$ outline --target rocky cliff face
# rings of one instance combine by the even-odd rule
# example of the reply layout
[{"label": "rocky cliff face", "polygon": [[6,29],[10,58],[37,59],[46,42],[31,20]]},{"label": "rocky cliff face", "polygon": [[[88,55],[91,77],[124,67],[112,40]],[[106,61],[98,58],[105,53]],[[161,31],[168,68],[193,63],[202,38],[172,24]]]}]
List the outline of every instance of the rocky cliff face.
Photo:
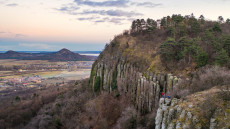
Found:
[{"label": "rocky cliff face", "polygon": [[[193,115],[191,111],[185,109],[179,105],[177,104],[182,103],[182,100],[176,99],[167,99],[161,98],[159,103],[159,107],[157,111],[156,122],[155,121],[156,127],[156,129],[181,129],[179,128],[188,129],[194,127],[197,129],[201,129],[201,126],[198,124],[199,120],[197,119],[198,117]],[[193,105],[188,105],[187,109],[188,108],[193,108]]]},{"label": "rocky cliff face", "polygon": [[[154,72],[150,70],[142,70],[143,65],[132,63],[126,59],[128,57],[123,56],[126,49],[117,49],[118,51],[115,49],[107,48],[107,56],[102,52],[98,59],[94,64],[92,70],[90,79],[90,83],[95,92],[107,92],[114,93],[119,96],[120,95],[124,95],[132,101],[136,108],[141,114],[145,114],[149,112],[158,112],[155,121],[156,129],[195,129],[208,128],[213,129],[217,128],[228,127],[225,121],[230,119],[230,115],[225,115],[226,111],[220,108],[214,111],[214,116],[212,113],[212,118],[207,121],[207,119],[203,118],[201,110],[199,106],[210,94],[205,94],[201,98],[200,94],[196,95],[184,100],[180,99],[172,98],[174,99],[161,98],[161,92],[163,92],[167,95],[171,95],[172,92],[177,92],[178,88],[182,79],[170,73],[164,72]],[[217,122],[221,123],[220,120],[226,120],[220,124]],[[209,125],[204,125],[204,123],[209,123]],[[221,118],[218,116],[226,116]],[[122,44],[125,46],[126,42]]]},{"label": "rocky cliff face", "polygon": [[143,113],[148,112],[152,112],[153,108],[158,107],[158,103],[160,96],[160,92],[168,93],[174,89],[180,79],[175,76],[171,74],[158,73],[154,73],[150,72],[144,73],[139,72],[137,68],[128,63],[125,63],[125,61],[119,61],[116,63],[111,67],[110,68],[106,62],[101,61],[95,65],[92,72],[93,73],[95,74],[91,75],[93,90],[95,86],[95,81],[97,77],[100,77],[100,89],[104,91],[113,92],[113,91],[118,93],[116,94],[124,94],[130,98],[138,110]]},{"label": "rocky cliff face", "polygon": [[[159,102],[159,107],[157,111],[157,115],[155,120],[156,129],[201,129],[205,128],[214,129],[228,129],[230,126],[230,117],[229,106],[227,106],[227,102],[221,103],[211,112],[210,113],[210,108],[214,107],[216,105],[213,105],[212,101],[219,101],[217,100],[213,100],[214,96],[216,99],[217,93],[221,92],[220,90],[216,88],[212,88],[212,89],[205,91],[196,93],[186,97],[185,99],[177,99],[175,98],[171,99],[167,99],[161,98]],[[205,117],[204,112],[208,112],[208,113],[212,114],[210,119],[205,119]],[[204,105],[204,107],[201,106]],[[206,125],[203,124],[206,123]],[[208,104],[203,104],[206,103]]]}]

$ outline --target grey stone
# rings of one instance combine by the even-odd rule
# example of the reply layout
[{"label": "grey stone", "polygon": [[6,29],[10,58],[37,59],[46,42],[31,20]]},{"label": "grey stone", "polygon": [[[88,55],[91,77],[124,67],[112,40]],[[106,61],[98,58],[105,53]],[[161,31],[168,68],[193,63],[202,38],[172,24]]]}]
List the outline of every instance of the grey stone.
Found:
[{"label": "grey stone", "polygon": [[167,99],[166,97],[165,102],[165,104],[168,106],[170,106],[171,102],[171,99]]},{"label": "grey stone", "polygon": [[162,109],[163,111],[167,111],[169,107],[170,106],[164,105],[163,104]]},{"label": "grey stone", "polygon": [[186,112],[184,109],[181,113],[179,118],[182,119],[184,119],[185,118]]},{"label": "grey stone", "polygon": [[210,129],[216,129],[217,123],[216,119],[212,118],[211,117],[210,124]]},{"label": "grey stone", "polygon": [[155,126],[156,124],[155,129],[161,129],[161,124],[163,117],[163,110],[162,109],[158,109],[157,111],[157,115],[155,121]]},{"label": "grey stone", "polygon": [[189,108],[193,108],[193,105],[192,104],[187,107]]},{"label": "grey stone", "polygon": [[168,122],[169,123],[173,122],[172,121],[175,117],[175,111],[172,107],[169,111]]},{"label": "grey stone", "polygon": [[175,129],[175,124],[173,122],[169,124],[168,129]]},{"label": "grey stone", "polygon": [[191,112],[187,112],[187,120],[193,119],[192,118],[192,113]]},{"label": "grey stone", "polygon": [[193,116],[192,121],[194,125],[199,122],[198,118],[195,116]]},{"label": "grey stone", "polygon": [[190,129],[190,126],[186,124],[184,124],[183,127],[183,129]]},{"label": "grey stone", "polygon": [[177,108],[177,114],[181,113],[182,109],[179,105]]},{"label": "grey stone", "polygon": [[180,129],[182,126],[183,125],[179,122],[177,122],[176,127],[176,129]]},{"label": "grey stone", "polygon": [[166,110],[165,112],[164,110],[164,115],[162,123],[162,128],[160,129],[167,129],[168,123],[167,125],[168,115],[168,110]]},{"label": "grey stone", "polygon": [[178,99],[174,98],[173,97],[171,104],[171,106],[173,106],[177,105],[178,101]]}]

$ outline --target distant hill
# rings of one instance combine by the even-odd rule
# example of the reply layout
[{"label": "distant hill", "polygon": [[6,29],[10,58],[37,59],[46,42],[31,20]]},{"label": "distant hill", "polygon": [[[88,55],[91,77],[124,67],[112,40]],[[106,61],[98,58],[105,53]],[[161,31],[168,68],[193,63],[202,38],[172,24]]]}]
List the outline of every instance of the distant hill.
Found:
[{"label": "distant hill", "polygon": [[10,50],[4,53],[0,53],[0,59],[12,59],[29,60],[42,60],[59,61],[92,61],[96,59],[96,57],[94,56],[89,56],[81,55],[77,53],[72,52],[69,50],[64,48],[57,52],[43,53],[29,53],[17,52]]}]

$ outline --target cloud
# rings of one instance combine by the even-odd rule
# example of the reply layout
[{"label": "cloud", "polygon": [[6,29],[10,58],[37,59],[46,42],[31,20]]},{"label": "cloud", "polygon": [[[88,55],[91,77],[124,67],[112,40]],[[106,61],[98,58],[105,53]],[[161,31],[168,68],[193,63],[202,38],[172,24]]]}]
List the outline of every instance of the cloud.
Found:
[{"label": "cloud", "polygon": [[15,34],[15,38],[26,37],[26,35],[20,34]]},{"label": "cloud", "polygon": [[122,24],[122,21],[128,20],[124,18],[113,18],[107,21],[109,22],[117,24]]},{"label": "cloud", "polygon": [[[131,2],[131,0],[105,0],[100,2],[91,0],[74,0],[74,2],[69,4],[63,5],[59,8],[54,10],[56,10],[70,15],[78,16],[77,20],[82,21],[89,21],[95,23],[102,23],[107,22],[117,24],[122,24],[127,21],[132,21],[129,19],[133,19],[135,17],[139,16],[143,16],[143,14],[135,11],[127,11],[119,9],[117,8],[124,7],[135,6],[154,7],[161,5],[159,4],[155,4],[151,2],[145,2],[139,3],[135,2]],[[114,9],[106,8],[104,9],[98,10],[95,8],[91,8],[93,7],[117,7]],[[86,8],[85,10],[80,10],[80,6],[82,5],[91,6]]]},{"label": "cloud", "polygon": [[57,9],[57,8],[54,10],[58,10],[58,11],[66,13],[72,15],[77,15],[77,13],[75,11],[79,10],[81,8],[73,5],[63,5],[62,7]]},{"label": "cloud", "polygon": [[161,4],[158,3],[158,4],[150,2],[143,2],[141,3],[132,3],[133,5],[146,7],[151,8],[163,5]]},{"label": "cloud", "polygon": [[17,33],[7,32],[1,31],[0,34],[1,35],[5,36],[3,37],[8,37],[15,38],[28,37],[26,35]]},{"label": "cloud", "polygon": [[162,5],[163,4],[159,4],[158,2],[158,4],[151,2],[144,2],[140,3],[136,2],[132,2],[129,0],[108,0],[100,2],[98,2],[87,0],[75,0],[73,1],[79,5],[85,5],[93,7],[129,7],[131,5],[141,6],[151,8]]},{"label": "cloud", "polygon": [[140,13],[135,13],[134,11],[128,12],[129,11],[115,10],[94,10],[90,11],[86,10],[84,11],[80,14],[85,14],[83,15],[90,14],[95,14],[104,15],[113,16],[122,17],[120,16],[130,17],[144,15]]},{"label": "cloud", "polygon": [[111,18],[107,17],[103,18],[99,17],[88,17],[84,18],[77,18],[77,20],[84,21],[90,21],[96,23],[103,23],[108,22],[121,25],[122,23],[123,25],[124,21],[129,21],[129,17],[128,19],[124,18]]},{"label": "cloud", "polygon": [[14,3],[10,3],[12,4],[8,4],[5,6],[14,7],[18,6],[18,4]]},{"label": "cloud", "polygon": [[7,1],[1,0],[0,0],[0,4],[5,4],[6,2]]},{"label": "cloud", "polygon": [[52,47],[46,44],[34,43],[30,44],[32,43],[19,43],[19,46],[24,47],[31,48],[44,49],[49,49]]},{"label": "cloud", "polygon": [[88,0],[75,0],[73,1],[79,5],[85,5],[95,7],[127,7],[129,2],[131,1],[127,0],[110,0],[99,2],[92,1]]},{"label": "cloud", "polygon": [[77,18],[77,20],[82,21],[87,21],[85,20],[90,21],[101,18],[99,17],[80,17],[82,18]]},{"label": "cloud", "polygon": [[[96,14],[101,15],[116,16],[120,17],[121,16],[130,17],[143,15],[144,14],[133,12],[135,11],[126,11],[115,9],[117,10],[94,10],[88,11],[90,10],[85,10],[82,12],[75,12],[81,8],[79,7],[77,7],[73,5],[69,6],[64,5],[60,8],[56,9],[55,10],[66,13],[72,15],[83,15]],[[80,18],[79,20],[81,20]]]}]

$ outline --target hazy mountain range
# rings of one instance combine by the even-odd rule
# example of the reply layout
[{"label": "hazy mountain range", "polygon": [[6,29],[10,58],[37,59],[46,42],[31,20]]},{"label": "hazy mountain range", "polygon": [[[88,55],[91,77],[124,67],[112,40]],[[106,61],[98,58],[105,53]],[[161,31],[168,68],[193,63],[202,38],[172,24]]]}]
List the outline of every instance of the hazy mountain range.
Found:
[{"label": "hazy mountain range", "polygon": [[[96,59],[96,56],[91,56],[81,55],[78,53],[76,53],[64,48],[59,51],[55,52],[32,52],[34,51],[28,52],[18,52],[10,50],[4,53],[0,53],[0,59],[12,59],[29,60],[42,60],[59,61],[91,61]],[[88,52],[81,52],[84,54],[90,53]],[[96,54],[99,52],[92,52],[92,54]]]}]

